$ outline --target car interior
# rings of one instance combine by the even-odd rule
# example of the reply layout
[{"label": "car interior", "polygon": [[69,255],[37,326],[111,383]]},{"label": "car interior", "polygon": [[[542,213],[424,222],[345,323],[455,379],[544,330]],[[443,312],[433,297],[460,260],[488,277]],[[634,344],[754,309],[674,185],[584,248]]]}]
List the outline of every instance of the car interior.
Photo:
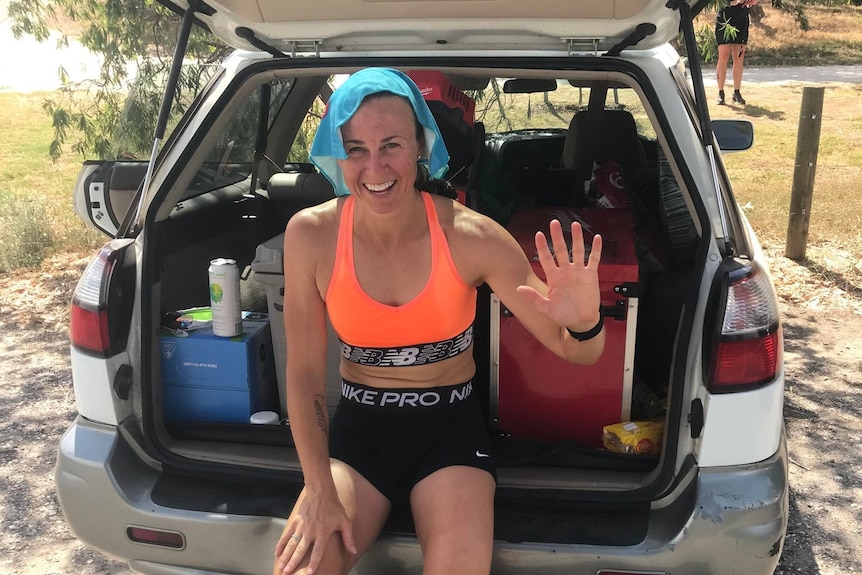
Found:
[{"label": "car interior", "polygon": [[[675,339],[700,240],[691,209],[663,151],[646,106],[627,83],[589,77],[504,79],[439,74],[436,78],[457,97],[429,102],[451,155],[447,187],[463,203],[505,225],[529,210],[581,209],[626,211],[635,254],[636,322],[626,324],[636,332],[627,366],[629,382],[623,390],[630,420],[663,419],[668,408]],[[224,105],[234,114],[201,141],[188,169],[154,201],[162,203],[147,230],[146,249],[154,277],[150,295],[153,334],[164,334],[164,318],[177,311],[208,305],[207,266],[217,256],[235,259],[242,274],[242,309],[270,313],[275,347],[281,319],[272,317],[278,295],[256,280],[255,263],[260,263],[260,245],[276,241],[295,212],[334,197],[330,184],[307,159],[313,130],[337,74],[285,78],[278,73],[263,74],[253,93],[236,95]],[[501,486],[536,485],[570,487],[601,484],[612,490],[634,489],[649,483],[662,453],[613,452],[602,445],[600,436],[586,443],[573,438],[518,437],[495,420],[496,380],[494,339],[500,337],[490,290],[480,287],[473,348],[478,370],[474,382],[488,409],[489,428],[499,448]],[[142,403],[154,424],[152,432],[167,452],[185,462],[207,462],[274,472],[299,470],[283,406],[264,406],[282,413],[282,426],[263,426],[242,422],[204,421],[166,421],[160,408],[165,397],[156,383]],[[327,380],[330,407],[336,405],[340,391],[337,366],[330,365],[333,376]],[[607,305],[608,323],[626,321],[620,299]],[[612,237],[604,245],[609,260],[616,248]],[[470,118],[461,107],[467,100],[475,109]],[[264,124],[267,133],[243,133]],[[541,423],[542,412],[523,416]],[[580,470],[576,483],[572,481],[572,469]],[[577,420],[577,410],[565,417]]]}]

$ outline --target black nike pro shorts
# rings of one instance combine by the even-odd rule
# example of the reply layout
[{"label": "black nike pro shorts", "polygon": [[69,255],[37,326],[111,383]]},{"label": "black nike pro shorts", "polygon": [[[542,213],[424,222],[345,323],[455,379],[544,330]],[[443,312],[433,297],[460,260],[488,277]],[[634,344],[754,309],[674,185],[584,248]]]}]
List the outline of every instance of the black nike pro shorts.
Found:
[{"label": "black nike pro shorts", "polygon": [[471,382],[450,386],[416,389],[403,388],[399,389],[374,388],[351,382],[342,381],[342,396],[333,419],[330,432],[330,456],[349,465],[365,478],[391,502],[408,500],[410,492],[417,483],[437,470],[451,466],[469,466],[485,470],[496,479],[496,467],[484,415]]}]

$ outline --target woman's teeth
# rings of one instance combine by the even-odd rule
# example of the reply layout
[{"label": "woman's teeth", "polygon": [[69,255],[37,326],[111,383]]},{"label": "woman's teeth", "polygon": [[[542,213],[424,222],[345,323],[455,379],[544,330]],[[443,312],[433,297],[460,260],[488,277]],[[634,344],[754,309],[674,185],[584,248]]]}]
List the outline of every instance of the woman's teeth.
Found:
[{"label": "woman's teeth", "polygon": [[370,184],[366,183],[365,186],[368,190],[374,193],[378,193],[386,191],[394,185],[395,180],[387,182],[380,184]]}]

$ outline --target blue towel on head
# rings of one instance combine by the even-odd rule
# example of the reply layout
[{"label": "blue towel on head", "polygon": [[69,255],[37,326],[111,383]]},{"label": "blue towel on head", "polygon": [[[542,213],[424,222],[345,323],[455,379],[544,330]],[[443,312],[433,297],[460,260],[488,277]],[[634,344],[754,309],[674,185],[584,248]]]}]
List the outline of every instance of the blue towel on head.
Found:
[{"label": "blue towel on head", "polygon": [[432,178],[442,178],[448,168],[449,156],[435,120],[417,86],[407,75],[397,70],[382,68],[366,68],[353,74],[335,91],[331,97],[312,144],[310,156],[311,161],[333,185],[337,196],[349,195],[338,160],[348,158],[343,143],[341,127],[354,115],[367,95],[382,92],[388,92],[407,98],[410,102],[417,118],[424,128],[425,142],[428,157],[421,158],[420,163],[425,164]]}]

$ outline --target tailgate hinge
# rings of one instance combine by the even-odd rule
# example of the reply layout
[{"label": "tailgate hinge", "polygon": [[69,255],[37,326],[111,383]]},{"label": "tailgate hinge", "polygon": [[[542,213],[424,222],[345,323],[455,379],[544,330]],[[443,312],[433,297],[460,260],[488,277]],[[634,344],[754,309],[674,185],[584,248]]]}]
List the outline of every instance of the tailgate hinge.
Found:
[{"label": "tailgate hinge", "polygon": [[587,51],[592,52],[594,56],[598,55],[599,46],[601,39],[597,38],[583,38],[563,37],[562,41],[566,43],[569,56],[573,56],[576,52],[583,52]]},{"label": "tailgate hinge", "polygon": [[289,43],[291,57],[304,56],[308,57],[312,56],[316,57],[320,57],[320,49],[322,41],[320,40],[291,40]]}]

